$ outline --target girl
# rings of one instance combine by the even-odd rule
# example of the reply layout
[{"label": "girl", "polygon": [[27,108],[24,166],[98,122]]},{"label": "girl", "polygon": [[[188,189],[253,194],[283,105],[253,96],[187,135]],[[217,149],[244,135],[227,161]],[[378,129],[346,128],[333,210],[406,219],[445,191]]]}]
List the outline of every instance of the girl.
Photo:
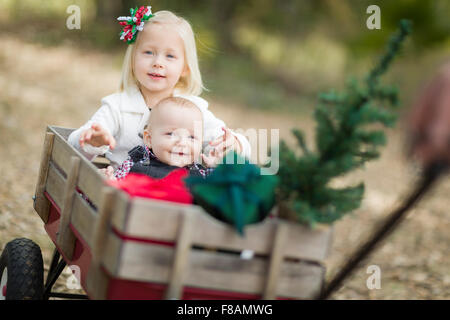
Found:
[{"label": "girl", "polygon": [[208,102],[197,96],[202,92],[203,86],[198,64],[194,35],[190,24],[184,19],[168,11],[160,11],[152,14],[149,6],[130,11],[133,17],[119,17],[120,23],[125,27],[121,38],[129,43],[123,65],[120,91],[102,99],[100,108],[89,121],[70,135],[68,141],[90,159],[105,152],[114,169],[126,159],[128,151],[142,143],[141,133],[147,123],[151,113],[151,108],[163,99],[172,96],[179,96],[189,100],[198,106],[203,115],[203,147],[212,146],[215,157],[220,157],[229,151],[234,150],[246,157],[250,157],[250,144],[244,136],[233,132],[226,127],[224,122],[216,118],[208,108]]}]

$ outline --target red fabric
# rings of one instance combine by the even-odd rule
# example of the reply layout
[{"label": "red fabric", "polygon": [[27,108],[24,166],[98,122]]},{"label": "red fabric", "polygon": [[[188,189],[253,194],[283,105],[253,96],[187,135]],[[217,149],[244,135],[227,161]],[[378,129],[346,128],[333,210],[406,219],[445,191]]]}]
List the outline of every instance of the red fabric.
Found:
[{"label": "red fabric", "polygon": [[166,177],[159,179],[152,178],[146,175],[133,173],[128,174],[125,178],[118,180],[112,180],[108,182],[110,185],[123,190],[133,197],[138,197],[151,198],[175,202],[189,204],[193,202],[192,196],[182,180],[188,175],[188,170],[184,169],[178,169],[169,173]]}]

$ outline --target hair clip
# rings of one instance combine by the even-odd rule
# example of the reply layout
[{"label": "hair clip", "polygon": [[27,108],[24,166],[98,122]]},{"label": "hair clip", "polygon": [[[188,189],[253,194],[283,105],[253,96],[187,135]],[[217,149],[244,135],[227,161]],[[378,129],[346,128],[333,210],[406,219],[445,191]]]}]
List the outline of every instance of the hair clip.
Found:
[{"label": "hair clip", "polygon": [[151,6],[142,6],[138,8],[130,9],[131,16],[121,16],[117,18],[120,25],[124,26],[124,28],[120,34],[120,39],[128,43],[129,44],[133,43],[136,39],[138,32],[143,30],[144,25],[145,21],[147,21],[154,16],[151,11]]}]

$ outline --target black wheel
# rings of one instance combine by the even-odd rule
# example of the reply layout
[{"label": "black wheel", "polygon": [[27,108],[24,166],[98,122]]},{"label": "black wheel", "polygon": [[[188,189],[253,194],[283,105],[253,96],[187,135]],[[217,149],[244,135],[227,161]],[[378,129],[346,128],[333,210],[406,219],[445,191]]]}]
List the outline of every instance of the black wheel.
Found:
[{"label": "black wheel", "polygon": [[1,278],[0,289],[0,300],[4,299],[9,300],[38,300],[43,298],[43,261],[41,251],[38,245],[31,240],[24,238],[19,238],[8,242],[0,258],[0,274]]}]

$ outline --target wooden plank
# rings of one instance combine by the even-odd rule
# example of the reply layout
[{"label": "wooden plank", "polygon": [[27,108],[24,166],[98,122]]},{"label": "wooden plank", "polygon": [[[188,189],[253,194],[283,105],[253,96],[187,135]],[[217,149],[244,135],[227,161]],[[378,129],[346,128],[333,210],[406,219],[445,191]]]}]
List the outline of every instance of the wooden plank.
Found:
[{"label": "wooden plank", "polygon": [[109,159],[108,159],[103,156],[96,156],[91,162],[98,168],[107,168],[110,164],[111,163]]},{"label": "wooden plank", "polygon": [[51,160],[61,169],[65,176],[66,175],[67,175],[70,169],[70,159],[72,156],[76,156],[76,154],[71,151],[70,148],[66,148],[66,143],[63,139],[62,137],[57,134],[56,133],[55,138],[54,145],[51,157]]},{"label": "wooden plank", "polygon": [[50,132],[46,132],[44,142],[44,144],[41,156],[40,165],[35,193],[34,208],[41,218],[45,224],[46,222],[47,224],[50,207],[50,201],[45,197],[44,192],[47,181],[49,165],[49,163],[52,152],[55,135]]},{"label": "wooden plank", "polygon": [[168,287],[165,295],[166,299],[181,299],[182,295],[183,283],[184,277],[187,272],[189,255],[191,251],[191,240],[194,227],[193,223],[194,219],[193,214],[185,214],[180,216],[179,231],[179,235],[177,239],[173,266],[171,270]]},{"label": "wooden plank", "polygon": [[76,192],[75,188],[77,184],[79,172],[80,164],[80,158],[73,156],[70,162],[70,170],[67,177],[67,181],[65,185],[63,206],[61,209],[61,217],[58,230],[57,237],[57,243],[65,257],[70,260],[72,259],[73,253],[75,246],[75,242],[76,238],[69,226],[71,221],[72,208],[74,196]]},{"label": "wooden plank", "polygon": [[64,191],[66,180],[55,166],[50,162],[48,173],[47,182],[45,187],[45,191],[49,194],[59,208],[62,208],[63,206]]},{"label": "wooden plank", "polygon": [[113,275],[117,275],[121,266],[121,258],[120,254],[122,251],[122,246],[124,242],[112,232],[109,232],[107,236],[106,245],[105,244],[104,254],[102,257],[101,264],[107,269],[109,273]]},{"label": "wooden plank", "polygon": [[[113,218],[113,225],[119,230],[131,236],[140,237],[148,237],[150,234],[157,239],[170,241],[176,238],[177,228],[177,223],[180,213],[190,209],[190,205],[169,202],[150,199],[138,198],[133,198],[130,202],[130,206],[126,216]],[[149,226],[155,226],[155,223],[161,227],[148,229]]]},{"label": "wooden plank", "polygon": [[79,189],[85,194],[94,205],[99,206],[101,199],[100,191],[105,184],[106,179],[100,174],[97,168],[74,148],[65,141],[64,138],[55,131],[55,139],[51,158],[55,163],[63,172],[66,176],[70,168],[70,158],[73,156],[80,158],[81,162],[80,164],[78,184]]},{"label": "wooden plank", "polygon": [[89,294],[90,299],[97,300],[106,300],[107,298],[109,280],[110,280],[109,276],[99,267],[101,266],[95,266],[91,265],[89,269],[86,281],[87,290],[88,296]]},{"label": "wooden plank", "polygon": [[121,190],[117,189],[115,197],[115,205],[113,209],[113,213],[111,219],[111,224],[115,227],[120,230],[125,228],[127,221],[127,217],[130,206],[131,200],[130,196],[125,192]]},{"label": "wooden plank", "polygon": [[98,215],[96,211],[90,207],[88,203],[84,200],[80,194],[76,194],[74,198],[73,206],[73,210],[71,219],[71,223],[75,229],[79,232],[85,242],[92,248],[93,240],[94,228],[96,221]]},{"label": "wooden plank", "polygon": [[107,234],[109,233],[111,216],[115,202],[115,190],[110,187],[104,187],[102,191],[102,198],[100,207],[98,212],[98,216],[95,222],[93,234],[91,250],[92,256],[92,264],[99,265],[104,249],[107,238]]},{"label": "wooden plank", "polygon": [[67,140],[69,136],[75,129],[71,128],[68,128],[56,126],[49,126],[52,130],[59,134],[65,140]]},{"label": "wooden plank", "polygon": [[[248,260],[241,259],[239,255],[193,249],[190,255],[189,266],[184,282],[186,286],[255,294],[259,294],[263,291],[267,272],[268,260],[258,257]],[[173,263],[174,255],[174,248],[132,241],[123,241],[119,253],[117,247],[111,251],[116,258],[120,256],[120,260],[102,260],[106,268],[115,277],[131,280],[167,284],[170,278],[170,267]],[[321,290],[324,277],[324,270],[322,266],[305,262],[284,261],[281,267],[277,287],[278,296],[302,299],[308,299],[313,297]],[[108,240],[107,247],[111,247],[112,242]],[[110,239],[117,236],[110,234]]]},{"label": "wooden plank", "polygon": [[[162,241],[170,241],[175,242],[177,233],[177,217],[185,212],[193,212],[195,216],[196,231],[191,242],[195,245],[240,251],[247,249],[252,250],[256,253],[266,255],[270,254],[272,247],[272,235],[279,219],[267,219],[263,222],[245,227],[245,237],[241,237],[228,225],[212,217],[197,206],[179,204],[155,200],[135,198],[131,203],[126,219],[121,224],[116,221],[115,227],[126,235],[139,238],[149,238]],[[327,257],[331,234],[331,228],[321,226],[313,230],[300,224],[290,223],[288,229],[288,236],[289,241],[286,245],[285,251],[286,257],[290,257],[321,262]]]},{"label": "wooden plank", "polygon": [[[201,251],[191,253],[191,263],[188,274],[185,281],[186,286],[198,287],[258,294],[262,292],[266,281],[268,260],[260,258],[254,258],[250,260],[242,260],[239,256],[235,256],[215,252]],[[324,268],[319,265],[300,262],[285,261],[281,266],[280,274],[278,278],[277,289],[278,296],[295,298],[300,299],[308,299],[313,297],[321,290],[324,278]]]},{"label": "wooden plank", "polygon": [[81,164],[80,170],[79,187],[94,205],[100,206],[101,200],[101,191],[105,184],[106,179],[101,175],[96,167],[85,159]]},{"label": "wooden plank", "polygon": [[264,290],[263,299],[275,299],[277,295],[276,289],[277,281],[279,277],[280,269],[283,262],[284,254],[284,249],[286,244],[287,236],[288,225],[284,222],[279,222],[277,226],[273,242],[273,247],[270,259],[268,274],[266,281],[266,285]]}]

